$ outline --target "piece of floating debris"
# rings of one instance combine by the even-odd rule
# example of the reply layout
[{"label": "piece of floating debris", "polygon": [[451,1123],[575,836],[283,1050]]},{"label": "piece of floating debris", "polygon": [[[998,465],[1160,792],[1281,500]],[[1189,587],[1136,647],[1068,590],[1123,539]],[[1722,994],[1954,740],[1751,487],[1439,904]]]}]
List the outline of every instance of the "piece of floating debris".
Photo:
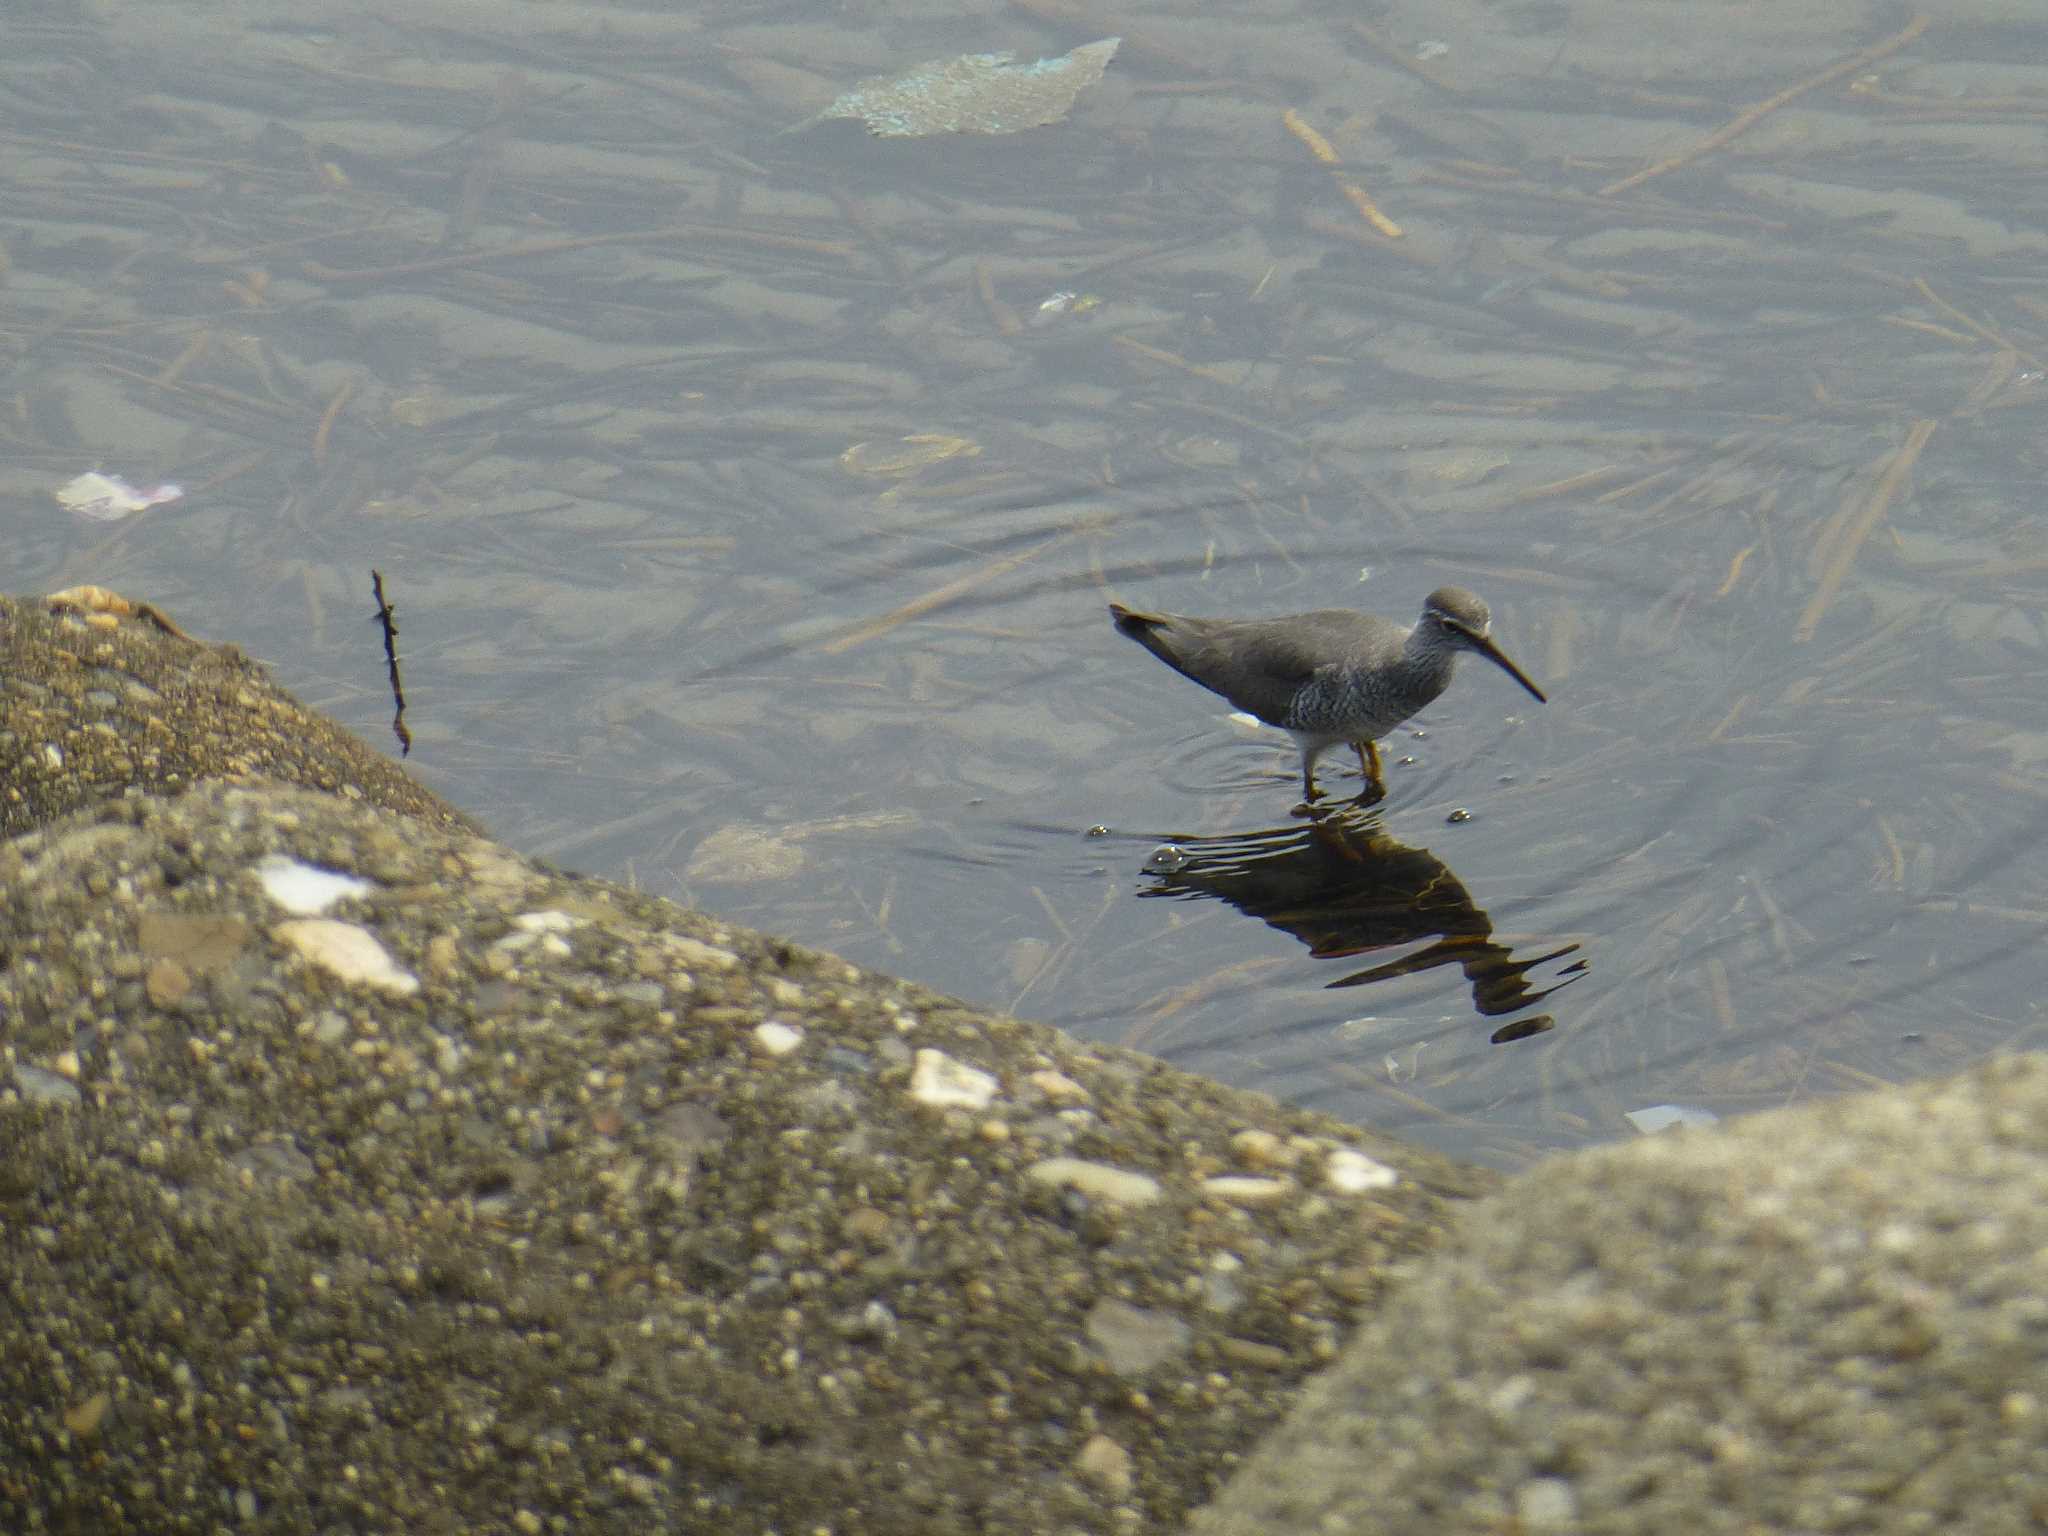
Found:
[{"label": "piece of floating debris", "polygon": [[1063,290],[1053,294],[1039,304],[1029,324],[1036,326],[1046,324],[1060,317],[1070,315],[1083,315],[1100,306],[1103,301],[1100,296]]},{"label": "piece of floating debris", "polygon": [[942,434],[912,434],[894,443],[864,441],[851,446],[840,454],[839,463],[849,473],[878,478],[905,478],[926,467],[955,457],[977,457],[983,452],[981,445],[968,439]]},{"label": "piece of floating debris", "polygon": [[1640,1134],[1649,1135],[1678,1127],[1700,1127],[1718,1123],[1719,1117],[1706,1109],[1676,1104],[1661,1104],[1627,1112],[1624,1116]]},{"label": "piece of floating debris", "polygon": [[900,76],[868,78],[837,98],[810,122],[838,118],[859,119],[876,136],[914,137],[953,133],[1009,134],[1058,122],[1066,116],[1080,92],[1099,81],[1121,42],[1114,37],[1081,46],[1062,56],[1016,66],[1013,53],[974,54],[922,63]]},{"label": "piece of floating debris", "polygon": [[173,484],[162,484],[146,491],[140,490],[122,479],[95,471],[79,475],[54,492],[55,499],[68,512],[91,519],[105,521],[120,520],[151,507],[179,499],[184,495],[182,488]]}]

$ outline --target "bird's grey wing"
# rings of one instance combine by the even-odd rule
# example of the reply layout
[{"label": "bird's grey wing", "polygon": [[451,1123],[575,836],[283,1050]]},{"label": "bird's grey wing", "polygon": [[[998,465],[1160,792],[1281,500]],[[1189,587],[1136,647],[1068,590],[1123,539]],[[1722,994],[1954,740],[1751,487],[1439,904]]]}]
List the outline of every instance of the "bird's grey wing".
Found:
[{"label": "bird's grey wing", "polygon": [[1252,621],[1216,626],[1202,647],[1200,680],[1241,709],[1273,725],[1284,725],[1297,692],[1323,669],[1341,664],[1350,652],[1354,614],[1346,610],[1328,610],[1283,620]]}]

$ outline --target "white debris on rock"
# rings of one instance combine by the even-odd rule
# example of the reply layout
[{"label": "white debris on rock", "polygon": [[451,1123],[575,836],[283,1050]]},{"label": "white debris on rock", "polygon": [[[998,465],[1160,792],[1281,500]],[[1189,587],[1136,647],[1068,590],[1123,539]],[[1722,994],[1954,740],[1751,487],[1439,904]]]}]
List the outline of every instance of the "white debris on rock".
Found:
[{"label": "white debris on rock", "polygon": [[370,894],[376,887],[369,880],[301,862],[284,854],[272,853],[253,867],[266,896],[286,910],[300,916],[315,916],[325,912],[342,899]]}]

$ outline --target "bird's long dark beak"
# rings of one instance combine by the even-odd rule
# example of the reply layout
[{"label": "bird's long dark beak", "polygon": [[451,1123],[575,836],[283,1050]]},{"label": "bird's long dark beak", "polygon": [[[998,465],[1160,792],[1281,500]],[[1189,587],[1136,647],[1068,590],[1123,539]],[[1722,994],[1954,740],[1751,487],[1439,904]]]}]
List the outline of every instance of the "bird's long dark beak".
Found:
[{"label": "bird's long dark beak", "polygon": [[1547,702],[1547,697],[1489,637],[1460,626],[1460,632],[1474,649],[1498,665],[1540,702]]}]

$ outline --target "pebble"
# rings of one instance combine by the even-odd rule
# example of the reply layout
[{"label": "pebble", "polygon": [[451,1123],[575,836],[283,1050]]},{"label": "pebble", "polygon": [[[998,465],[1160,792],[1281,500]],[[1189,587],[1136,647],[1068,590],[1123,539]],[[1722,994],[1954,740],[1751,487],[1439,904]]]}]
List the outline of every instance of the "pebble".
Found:
[{"label": "pebble", "polygon": [[911,1083],[911,1095],[916,1101],[929,1107],[980,1110],[993,1101],[1000,1090],[1000,1082],[992,1075],[961,1063],[941,1051],[929,1047],[917,1050]]},{"label": "pebble", "polygon": [[1193,1337],[1190,1325],[1172,1313],[1133,1305],[1111,1297],[1096,1303],[1088,1312],[1083,1328],[1087,1337],[1114,1371],[1123,1376],[1141,1375],[1184,1355]]},{"label": "pebble", "polygon": [[411,995],[419,990],[417,977],[397,966],[377,938],[363,927],[334,919],[300,918],[280,923],[272,930],[274,935],[306,958],[344,980],[368,985],[398,995]]},{"label": "pebble", "polygon": [[1205,1179],[1202,1186],[1205,1193],[1242,1205],[1267,1205],[1276,1204],[1290,1197],[1297,1187],[1292,1179],[1233,1175],[1222,1175]]},{"label": "pebble", "polygon": [[1161,1198],[1163,1189],[1157,1180],[1145,1174],[1083,1159],[1056,1157],[1041,1160],[1024,1170],[1027,1179],[1064,1188],[1118,1205],[1137,1206],[1149,1204]]},{"label": "pebble", "polygon": [[14,1082],[24,1098],[31,1102],[60,1105],[68,1107],[78,1105],[82,1097],[79,1089],[57,1073],[43,1068],[29,1065],[17,1065],[13,1070]]},{"label": "pebble", "polygon": [[1090,1437],[1075,1457],[1073,1466],[1076,1476],[1114,1498],[1128,1497],[1134,1482],[1133,1459],[1129,1450],[1107,1435],[1098,1432]]},{"label": "pebble", "polygon": [[1399,1181],[1399,1176],[1392,1168],[1351,1148],[1339,1148],[1330,1155],[1325,1167],[1325,1179],[1330,1188],[1339,1193],[1352,1194],[1394,1187]]}]

